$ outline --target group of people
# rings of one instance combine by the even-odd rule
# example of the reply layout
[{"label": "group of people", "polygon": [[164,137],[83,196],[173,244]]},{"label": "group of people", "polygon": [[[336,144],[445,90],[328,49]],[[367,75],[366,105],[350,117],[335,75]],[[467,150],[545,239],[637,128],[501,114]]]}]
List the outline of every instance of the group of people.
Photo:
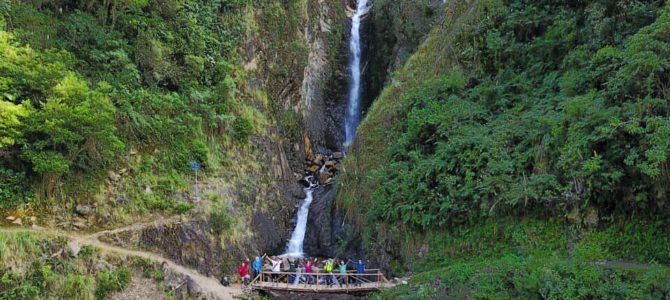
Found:
[{"label": "group of people", "polygon": [[[366,268],[368,262],[361,259],[355,261],[333,258],[320,261],[316,258],[285,258],[274,256],[270,257],[264,255],[262,256],[256,256],[252,262],[248,257],[243,261],[238,270],[242,283],[246,285],[254,278],[257,278],[263,270],[270,271],[270,278],[261,278],[265,281],[271,281],[277,284],[282,274],[289,273],[287,277],[288,283],[297,284],[301,283],[310,284],[323,284],[331,286],[337,284],[341,287],[348,284],[359,285],[362,283]],[[354,273],[358,274],[354,276],[347,276],[348,273]]]}]

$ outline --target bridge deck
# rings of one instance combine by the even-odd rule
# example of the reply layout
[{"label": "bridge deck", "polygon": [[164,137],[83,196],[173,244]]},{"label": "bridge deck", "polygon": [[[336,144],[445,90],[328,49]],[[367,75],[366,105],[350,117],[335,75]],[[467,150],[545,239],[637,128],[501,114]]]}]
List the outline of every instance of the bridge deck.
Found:
[{"label": "bridge deck", "polygon": [[305,293],[335,293],[339,294],[358,293],[366,293],[379,291],[381,287],[387,286],[385,284],[371,283],[364,283],[359,286],[350,285],[348,286],[331,285],[333,286],[310,284],[299,284],[297,285],[293,284],[265,282],[257,282],[252,285],[253,289],[268,291],[287,291]]},{"label": "bridge deck", "polygon": [[[250,286],[254,290],[269,292],[313,293],[340,294],[365,294],[377,291],[384,287],[393,287],[380,271],[376,270],[368,270],[363,274],[350,273],[346,274],[330,273],[314,273],[306,274],[283,272],[263,272],[251,282]],[[296,276],[302,279],[300,283],[294,284]],[[333,284],[329,285],[324,283],[327,280],[332,280]],[[311,278],[308,283],[307,277]],[[341,285],[337,282],[342,281]]]}]

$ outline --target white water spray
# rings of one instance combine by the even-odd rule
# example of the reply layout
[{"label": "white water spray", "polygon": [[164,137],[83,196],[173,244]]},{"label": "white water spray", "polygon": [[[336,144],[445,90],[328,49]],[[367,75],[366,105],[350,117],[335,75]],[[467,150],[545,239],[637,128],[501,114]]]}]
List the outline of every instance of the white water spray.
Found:
[{"label": "white water spray", "polygon": [[281,257],[302,258],[304,255],[303,246],[308,218],[309,208],[313,200],[313,190],[318,187],[318,185],[312,175],[305,178],[305,179],[310,185],[304,189],[306,196],[298,212],[296,226],[289,241],[286,252]]},{"label": "white water spray", "polygon": [[355,13],[352,17],[352,21],[350,47],[351,61],[350,66],[351,78],[351,82],[349,94],[347,112],[345,120],[345,146],[349,146],[353,141],[355,137],[356,131],[360,121],[360,107],[361,85],[361,44],[360,33],[361,21],[363,17],[369,10],[368,4],[368,0],[358,0]]}]

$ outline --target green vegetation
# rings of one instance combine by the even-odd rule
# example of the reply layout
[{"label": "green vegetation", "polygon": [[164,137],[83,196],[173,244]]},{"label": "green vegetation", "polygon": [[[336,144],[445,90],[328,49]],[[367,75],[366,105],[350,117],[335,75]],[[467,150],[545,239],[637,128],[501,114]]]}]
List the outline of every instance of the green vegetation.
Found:
[{"label": "green vegetation", "polygon": [[[132,279],[132,270],[137,270],[143,272],[144,276],[160,283],[164,276],[158,263],[140,259],[128,259],[111,256],[102,256],[97,249],[89,246],[83,246],[75,256],[70,249],[66,238],[42,237],[26,233],[2,233],[0,237],[0,299],[103,299],[111,293],[123,290]],[[118,266],[113,268],[110,263]]]},{"label": "green vegetation", "polygon": [[[421,73],[417,68],[425,58],[419,55],[436,56],[434,44],[448,43],[461,50],[448,59],[450,65],[434,74],[420,74],[418,80],[403,85],[400,97],[384,96],[393,98],[399,112],[392,128],[398,139],[389,143],[386,154],[390,162],[371,171],[372,180],[380,183],[374,193],[371,211],[382,213],[373,217],[382,220],[400,219],[406,224],[420,228],[440,227],[466,223],[479,218],[513,213],[517,208],[543,207],[548,204],[569,209],[591,205],[603,208],[603,212],[655,211],[667,201],[667,163],[670,152],[667,101],[667,67],[670,63],[670,45],[664,37],[670,25],[670,10],[657,1],[629,8],[623,3],[613,4],[609,13],[607,3],[595,2],[579,7],[538,3],[516,3],[510,7],[514,17],[507,17],[505,6],[486,2],[479,3],[479,13],[470,18],[464,16],[456,21],[462,28],[456,32],[446,32],[450,41],[430,41],[406,67],[406,73]],[[609,22],[616,22],[620,28],[612,32],[595,31]],[[521,32],[517,29],[528,18],[534,18],[538,24]],[[625,7],[628,12],[620,17],[615,12]]]},{"label": "green vegetation", "polygon": [[[392,257],[396,272],[420,272],[412,286],[385,292],[380,297],[418,299],[443,295],[471,298],[664,298],[669,292],[663,283],[669,278],[667,267],[650,266],[635,270],[595,265],[596,259],[669,264],[668,166],[670,153],[669,87],[670,77],[670,5],[665,1],[592,1],[573,3],[550,1],[487,1],[449,3],[423,42],[374,103],[359,130],[358,139],[346,161],[338,201],[360,228],[369,254]],[[500,232],[487,233],[492,225]],[[568,254],[566,249],[575,246],[574,253]],[[531,248],[521,243],[536,242]]]},{"label": "green vegetation", "polygon": [[215,205],[209,219],[209,222],[213,231],[217,234],[221,234],[225,230],[230,228],[234,221],[233,217],[230,215],[229,208],[225,205],[221,206],[219,205]]},{"label": "green vegetation", "polygon": [[42,222],[42,215],[72,215],[78,203],[96,206],[90,221],[92,226],[109,226],[115,223],[130,223],[149,214],[189,214],[193,206],[193,173],[189,167],[192,162],[200,162],[202,185],[214,181],[245,189],[249,178],[259,178],[269,186],[261,191],[274,199],[275,178],[263,167],[269,144],[301,141],[303,132],[300,91],[310,49],[305,31],[306,24],[329,43],[329,50],[338,48],[343,36],[342,24],[333,21],[328,32],[319,30],[321,16],[336,20],[344,15],[343,5],[302,0],[276,1],[225,0],[217,1],[187,0],[95,1],[35,1],[1,0],[0,5],[0,209],[10,214],[16,209],[32,209]]},{"label": "green vegetation", "polygon": [[[658,258],[666,262],[669,258],[670,241],[659,224],[632,223],[615,225],[601,231],[580,231],[557,220],[547,221],[526,218],[521,220],[503,219],[443,232],[433,232],[427,236],[430,252],[409,264],[412,272],[419,272],[407,286],[384,291],[375,297],[379,299],[424,299],[448,296],[458,298],[531,299],[617,299],[621,298],[642,299],[663,299],[669,295],[670,289],[665,283],[670,279],[670,269],[653,261]],[[615,260],[623,258],[651,263],[647,264],[624,263]]]},{"label": "green vegetation", "polygon": [[[188,1],[90,1],[86,3],[5,1],[0,6],[2,30],[0,36],[0,172],[3,183],[10,182],[0,193],[0,206],[11,207],[37,199],[74,201],[89,198],[100,191],[100,185],[110,169],[119,164],[133,164],[124,157],[129,150],[151,158],[151,165],[141,169],[137,176],[151,181],[167,174],[181,182],[190,162],[197,161],[210,168],[209,152],[219,148],[208,141],[231,138],[244,143],[254,132],[255,116],[247,113],[252,103],[246,103],[238,88],[242,74],[239,69],[237,47],[245,30],[243,11],[251,1],[211,1]],[[186,209],[168,201],[175,193],[174,189],[159,196],[169,203],[153,205],[148,201],[136,203],[139,209]],[[132,199],[142,198],[141,187],[131,187]],[[33,192],[17,193],[10,189]]]},{"label": "green vegetation", "polygon": [[122,290],[129,284],[131,277],[130,271],[126,268],[123,267],[113,271],[107,271],[97,274],[97,287],[95,293],[97,299],[104,299],[110,293]]}]

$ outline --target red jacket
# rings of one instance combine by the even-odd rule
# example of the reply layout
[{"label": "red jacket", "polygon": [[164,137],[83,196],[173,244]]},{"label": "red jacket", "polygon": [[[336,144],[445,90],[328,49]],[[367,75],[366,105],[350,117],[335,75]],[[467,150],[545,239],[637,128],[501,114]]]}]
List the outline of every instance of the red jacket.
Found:
[{"label": "red jacket", "polygon": [[242,277],[246,277],[248,274],[248,266],[249,264],[245,261],[240,267],[238,270],[240,276]]}]

